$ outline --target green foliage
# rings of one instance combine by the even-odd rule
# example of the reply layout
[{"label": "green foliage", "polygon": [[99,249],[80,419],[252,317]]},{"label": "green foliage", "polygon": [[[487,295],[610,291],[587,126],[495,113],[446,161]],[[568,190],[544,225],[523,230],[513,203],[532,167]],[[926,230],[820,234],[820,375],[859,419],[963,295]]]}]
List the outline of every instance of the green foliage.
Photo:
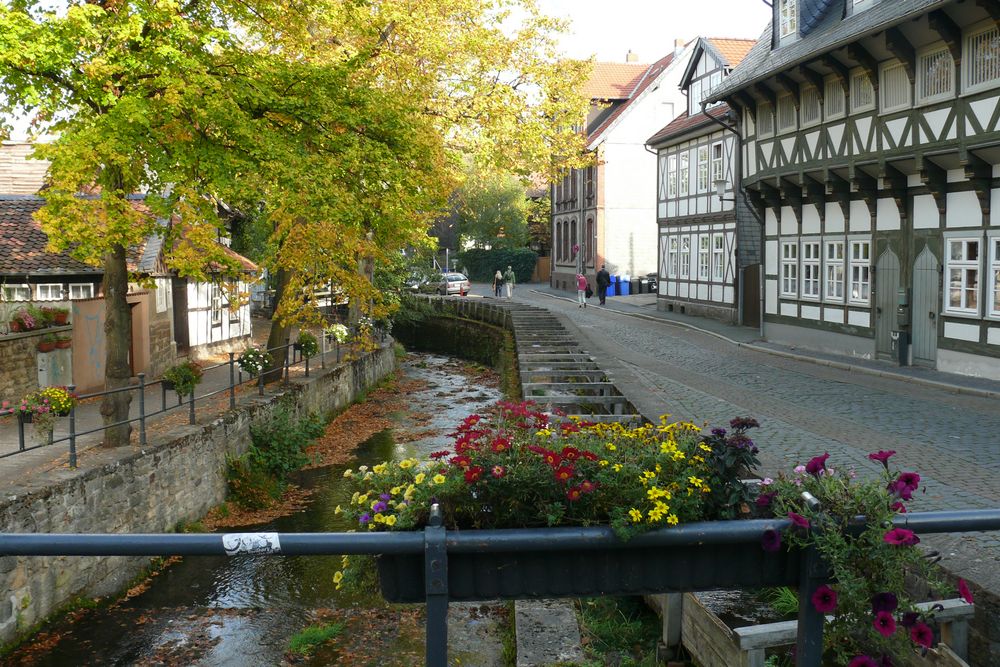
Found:
[{"label": "green foliage", "polygon": [[791,615],[797,613],[799,606],[799,601],[797,592],[789,587],[778,587],[768,591],[767,596],[767,601],[778,614],[785,615]]},{"label": "green foliage", "polygon": [[587,651],[590,656],[598,659],[599,664],[609,664],[608,660],[621,659],[617,664],[634,666],[641,665],[655,665],[656,646],[662,633],[662,624],[657,616],[640,597],[605,597],[578,600],[582,632],[588,637]]},{"label": "green foliage", "polygon": [[173,383],[175,391],[180,395],[188,395],[192,393],[197,385],[202,381],[203,371],[200,365],[193,361],[188,360],[170,367],[163,373],[163,379],[169,382]]},{"label": "green foliage", "polygon": [[308,655],[317,647],[339,636],[344,631],[345,623],[331,623],[327,624],[310,626],[292,636],[289,641],[289,651],[299,655]]},{"label": "green foliage", "polygon": [[497,269],[505,272],[507,265],[511,265],[518,283],[527,282],[530,278],[534,271],[538,256],[536,252],[528,248],[498,248],[487,250],[474,248],[457,254],[459,266],[465,266],[469,271],[469,279],[478,282],[491,282]]},{"label": "green foliage", "polygon": [[508,174],[493,172],[483,173],[474,171],[466,174],[466,178],[453,197],[453,204],[456,215],[460,239],[464,242],[468,241],[478,247],[487,246],[498,248],[517,248],[525,246],[528,241],[527,223],[529,206],[524,187],[518,179]]},{"label": "green foliage", "polygon": [[301,330],[298,335],[296,342],[301,352],[304,357],[311,357],[317,354],[319,350],[319,345],[316,336],[307,330]]},{"label": "green foliage", "polygon": [[231,457],[227,459],[227,485],[230,499],[242,507],[253,510],[262,509],[272,506],[274,502],[280,498],[284,489],[284,485],[262,469],[254,466],[247,455],[239,457]]},{"label": "green foliage", "polygon": [[705,456],[712,472],[709,483],[712,489],[706,501],[710,508],[710,512],[724,519],[732,519],[747,515],[751,504],[755,501],[756,491],[747,485],[739,484],[726,484],[727,480],[748,478],[759,464],[757,456],[758,449],[747,434],[749,430],[758,426],[756,420],[749,418],[737,418],[730,421],[731,432],[724,429],[714,429],[702,439],[712,450]]}]

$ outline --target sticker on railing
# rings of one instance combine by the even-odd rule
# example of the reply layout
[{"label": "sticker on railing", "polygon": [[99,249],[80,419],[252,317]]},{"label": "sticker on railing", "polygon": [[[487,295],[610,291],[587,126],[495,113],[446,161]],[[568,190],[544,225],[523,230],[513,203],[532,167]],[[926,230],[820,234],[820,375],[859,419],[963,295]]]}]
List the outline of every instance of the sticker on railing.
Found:
[{"label": "sticker on railing", "polygon": [[278,533],[236,533],[236,534],[223,534],[223,545],[227,555],[232,556],[240,554],[273,554],[281,551]]}]

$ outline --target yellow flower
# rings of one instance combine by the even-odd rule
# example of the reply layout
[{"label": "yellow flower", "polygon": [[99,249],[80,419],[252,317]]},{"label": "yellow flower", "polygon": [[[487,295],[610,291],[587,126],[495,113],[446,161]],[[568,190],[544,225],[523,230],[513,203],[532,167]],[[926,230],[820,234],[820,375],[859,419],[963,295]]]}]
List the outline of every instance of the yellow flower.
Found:
[{"label": "yellow flower", "polygon": [[365,495],[360,496],[357,498],[357,502],[359,505],[363,505],[367,503],[368,499],[368,494],[363,494]]},{"label": "yellow flower", "polygon": [[345,478],[349,478],[353,475],[353,471],[350,469],[346,469],[343,474],[344,479]]},{"label": "yellow flower", "polygon": [[613,468],[615,472],[620,472],[623,466],[621,465],[623,464],[615,464],[614,463]]},{"label": "yellow flower", "polygon": [[414,484],[420,485],[418,484],[422,484],[426,477],[425,473],[421,472],[416,475],[414,479]]},{"label": "yellow flower", "polygon": [[395,524],[397,519],[395,515],[388,515],[384,520],[387,526],[392,526]]},{"label": "yellow flower", "polygon": [[407,506],[408,505],[404,502],[398,502],[396,506],[396,510],[399,511],[403,511]]},{"label": "yellow flower", "polygon": [[375,473],[380,475],[386,472],[387,467],[385,463],[381,463],[373,466],[372,471]]},{"label": "yellow flower", "polygon": [[662,470],[662,468],[660,464],[658,462],[655,466],[655,469],[656,473],[660,473]]},{"label": "yellow flower", "polygon": [[376,523],[382,523],[386,521],[386,517],[381,512],[374,514],[373,521]]},{"label": "yellow flower", "polygon": [[667,518],[667,523],[671,525],[677,525],[679,520],[677,516],[673,514],[670,514]]},{"label": "yellow flower", "polygon": [[641,521],[643,517],[643,515],[641,511],[635,508],[631,508],[629,511],[629,515],[633,522],[637,523]]},{"label": "yellow flower", "polygon": [[368,480],[372,479],[373,475],[373,473],[369,471],[364,474],[363,478],[364,480]]},{"label": "yellow flower", "polygon": [[432,478],[434,483],[439,485],[443,484],[447,481],[446,480],[445,476],[441,474],[437,474]]},{"label": "yellow flower", "polygon": [[390,490],[390,495],[396,495],[400,493],[402,489],[402,486],[395,486],[397,487],[392,487]]},{"label": "yellow flower", "polygon": [[417,462],[413,459],[405,459],[399,462],[399,467],[402,469],[408,469],[414,466]]},{"label": "yellow flower", "polygon": [[672,456],[675,461],[680,461],[686,459],[685,455],[683,451],[677,450],[678,451],[674,451]]},{"label": "yellow flower", "polygon": [[697,455],[693,457],[692,458],[693,461],[699,463],[704,463],[705,461],[704,457],[701,456],[701,455]]},{"label": "yellow flower", "polygon": [[687,479],[691,486],[697,487],[701,487],[704,481],[694,476],[691,476]]},{"label": "yellow flower", "polygon": [[408,486],[403,495],[404,499],[408,501],[412,500],[414,494],[416,489],[412,484]]},{"label": "yellow flower", "polygon": [[363,466],[359,466],[358,470],[363,473],[368,471],[368,466],[366,465],[361,465]]},{"label": "yellow flower", "polygon": [[707,452],[712,452],[712,448],[706,444],[704,443],[699,443],[699,448]]},{"label": "yellow flower", "polygon": [[337,571],[333,576],[333,582],[339,587],[343,579],[344,575],[342,571]]},{"label": "yellow flower", "polygon": [[355,491],[352,496],[351,501],[352,504],[357,503],[360,496],[359,492]]},{"label": "yellow flower", "polygon": [[614,444],[610,442],[606,444],[606,448],[610,451],[614,451],[618,448]]},{"label": "yellow flower", "polygon": [[335,514],[340,514],[342,511],[342,509],[340,505],[337,505],[335,508]]},{"label": "yellow flower", "polygon": [[609,465],[609,461],[607,460],[600,460],[599,463],[600,466],[605,467]]}]

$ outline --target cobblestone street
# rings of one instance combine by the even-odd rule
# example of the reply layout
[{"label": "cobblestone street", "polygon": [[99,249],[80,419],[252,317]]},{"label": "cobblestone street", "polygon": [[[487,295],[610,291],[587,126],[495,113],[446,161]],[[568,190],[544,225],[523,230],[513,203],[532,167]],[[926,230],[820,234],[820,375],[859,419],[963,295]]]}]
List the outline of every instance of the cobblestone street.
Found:
[{"label": "cobblestone street", "polygon": [[[546,288],[520,288],[515,299],[544,307],[565,316],[569,330],[577,329],[581,342],[645,415],[669,413],[673,418],[723,426],[734,416],[751,415],[762,423],[755,439],[761,450],[762,473],[772,475],[828,451],[832,466],[856,468],[860,474],[877,472],[877,465],[867,460],[867,453],[880,449],[897,450],[896,466],[921,473],[924,492],[915,496],[912,510],[986,508],[1000,505],[1000,405],[996,399],[965,395],[913,382],[859,373],[746,349],[711,334],[598,307],[579,308],[567,293],[551,292]],[[1000,594],[1000,533],[928,536],[924,541],[944,553],[947,568],[995,594]],[[644,311],[656,316],[650,297]]]}]

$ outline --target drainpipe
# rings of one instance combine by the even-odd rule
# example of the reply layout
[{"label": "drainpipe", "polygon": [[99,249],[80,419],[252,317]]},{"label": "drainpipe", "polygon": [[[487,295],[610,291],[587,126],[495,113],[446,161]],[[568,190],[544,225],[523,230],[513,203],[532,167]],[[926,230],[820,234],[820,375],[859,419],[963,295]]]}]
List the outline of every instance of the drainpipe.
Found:
[{"label": "drainpipe", "polygon": [[[741,185],[742,161],[742,138],[738,127],[730,125],[720,119],[713,116],[707,112],[707,102],[703,101],[701,105],[702,111],[709,119],[734,135],[736,139],[734,181],[734,195],[740,198],[746,210],[748,210],[761,228],[759,283],[759,332],[762,338],[764,334],[765,264],[765,255],[766,245],[763,230],[764,224],[754,208],[747,203],[745,191]],[[743,269],[741,265],[740,270],[741,287],[739,291],[738,316],[742,326],[743,318]]]}]

